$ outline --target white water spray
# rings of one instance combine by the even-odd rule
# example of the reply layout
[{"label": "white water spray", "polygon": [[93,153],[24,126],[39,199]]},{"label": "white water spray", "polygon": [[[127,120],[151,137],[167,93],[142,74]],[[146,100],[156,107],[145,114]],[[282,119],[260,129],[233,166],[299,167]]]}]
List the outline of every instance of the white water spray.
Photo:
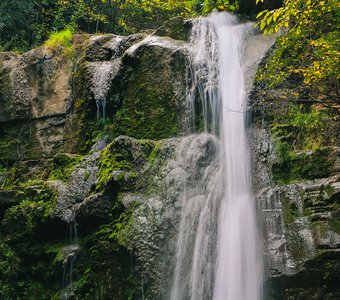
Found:
[{"label": "white water spray", "polygon": [[204,169],[203,174],[194,186],[189,181],[182,197],[182,210],[173,283],[170,300],[190,299],[195,300],[259,300],[262,296],[262,266],[256,220],[255,201],[252,195],[249,165],[249,157],[247,149],[245,127],[246,96],[242,60],[242,54],[245,50],[246,41],[252,34],[252,24],[240,24],[235,16],[225,13],[214,13],[208,18],[199,19],[194,22],[191,38],[193,52],[191,65],[192,77],[192,88],[188,97],[193,123],[198,123],[199,115],[203,115],[204,129],[207,135],[210,133],[219,139],[215,142],[217,153],[215,161]]}]

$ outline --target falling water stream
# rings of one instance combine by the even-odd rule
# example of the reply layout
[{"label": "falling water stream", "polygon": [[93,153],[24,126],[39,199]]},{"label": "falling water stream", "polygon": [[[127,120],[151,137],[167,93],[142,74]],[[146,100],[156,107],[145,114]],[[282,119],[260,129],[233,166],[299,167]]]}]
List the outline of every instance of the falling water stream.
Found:
[{"label": "falling water stream", "polygon": [[194,20],[191,37],[192,48],[191,67],[192,87],[188,95],[188,102],[193,122],[197,124],[198,114],[203,115],[204,122],[203,127],[206,135],[212,139],[216,149],[214,162],[208,166],[193,188],[189,181],[181,197],[181,217],[174,274],[170,298],[174,300],[188,299],[195,300],[259,300],[262,296],[262,263],[254,199],[251,188],[250,165],[246,139],[246,98],[244,56],[246,41],[254,35],[252,24],[241,24],[236,17],[226,13],[213,13],[210,17]]}]

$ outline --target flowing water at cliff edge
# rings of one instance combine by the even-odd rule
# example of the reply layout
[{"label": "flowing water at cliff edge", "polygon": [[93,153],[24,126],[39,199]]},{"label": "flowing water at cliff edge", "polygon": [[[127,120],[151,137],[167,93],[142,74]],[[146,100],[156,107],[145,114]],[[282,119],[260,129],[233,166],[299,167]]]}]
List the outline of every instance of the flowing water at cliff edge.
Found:
[{"label": "flowing water at cliff edge", "polygon": [[[204,173],[193,187],[189,182],[181,196],[181,219],[177,244],[175,268],[170,298],[174,300],[184,299],[199,300],[213,299],[218,300],[256,300],[262,298],[262,260],[255,208],[255,201],[251,191],[250,165],[246,139],[246,90],[245,81],[251,71],[247,66],[247,59],[245,53],[248,41],[254,37],[253,24],[241,24],[236,17],[226,13],[213,13],[210,17],[198,19],[194,21],[191,37],[192,52],[190,69],[192,74],[191,89],[188,94],[188,103],[193,131],[198,127],[204,128],[205,133],[212,136],[215,152],[205,155],[215,155],[214,163],[204,168]],[[204,124],[200,124],[198,115],[203,115]],[[261,57],[266,49],[262,49]]]}]

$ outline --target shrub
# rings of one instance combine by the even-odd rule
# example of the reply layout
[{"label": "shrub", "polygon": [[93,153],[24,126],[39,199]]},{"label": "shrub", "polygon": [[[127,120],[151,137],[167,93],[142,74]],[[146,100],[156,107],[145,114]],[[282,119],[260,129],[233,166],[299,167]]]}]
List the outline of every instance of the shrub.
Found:
[{"label": "shrub", "polygon": [[73,49],[72,44],[72,39],[74,31],[74,27],[68,26],[63,30],[58,32],[53,32],[50,36],[48,40],[43,45],[52,50],[56,50],[62,48],[64,49],[64,53],[66,53],[68,49]]}]

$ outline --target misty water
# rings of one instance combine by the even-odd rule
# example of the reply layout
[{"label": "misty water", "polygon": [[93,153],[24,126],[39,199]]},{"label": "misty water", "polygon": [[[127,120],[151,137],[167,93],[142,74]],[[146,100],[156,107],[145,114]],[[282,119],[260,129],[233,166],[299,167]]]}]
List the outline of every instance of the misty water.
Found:
[{"label": "misty water", "polygon": [[[191,59],[190,64],[191,80],[187,98],[191,121],[190,126],[193,132],[197,132],[200,128],[211,138],[212,150],[205,155],[214,156],[213,162],[203,169],[203,173],[194,185],[188,183],[180,198],[181,204],[181,218],[176,250],[176,260],[170,298],[174,300],[186,299],[197,300],[235,300],[262,299],[262,273],[261,242],[258,231],[255,203],[251,187],[250,166],[246,135],[246,94],[245,78],[247,78],[244,55],[247,41],[254,36],[253,23],[241,24],[236,17],[226,13],[214,13],[206,18],[194,20],[191,35]],[[203,125],[197,121],[203,115]]]}]

